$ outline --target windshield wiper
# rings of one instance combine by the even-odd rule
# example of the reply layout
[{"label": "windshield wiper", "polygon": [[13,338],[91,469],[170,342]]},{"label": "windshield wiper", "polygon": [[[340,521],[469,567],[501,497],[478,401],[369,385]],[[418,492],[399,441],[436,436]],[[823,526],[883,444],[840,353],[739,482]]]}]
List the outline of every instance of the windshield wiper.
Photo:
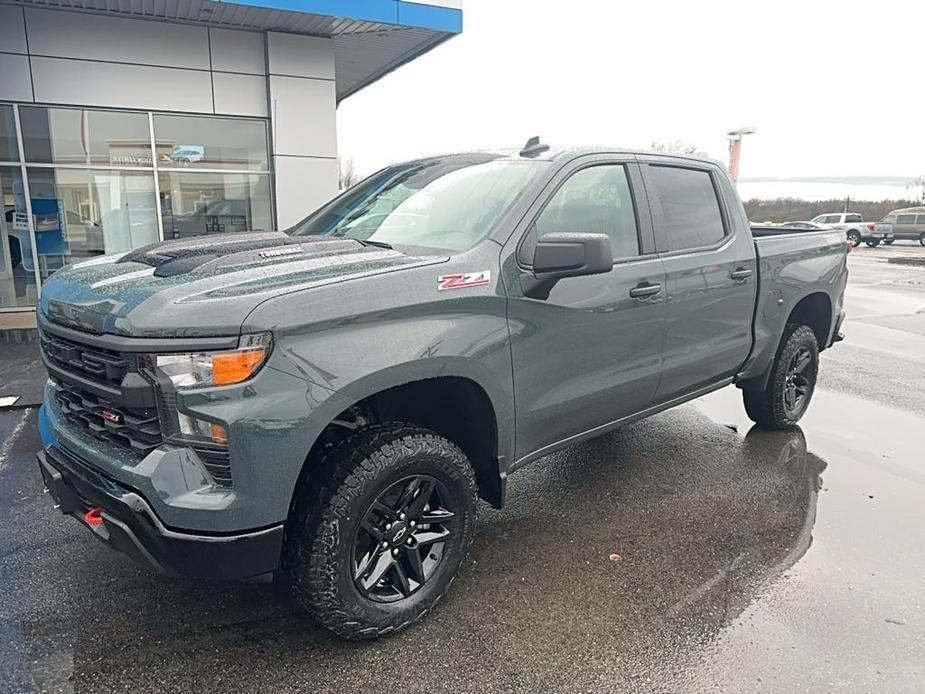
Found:
[{"label": "windshield wiper", "polygon": [[352,239],[364,246],[372,246],[386,249],[393,250],[393,246],[385,242],[362,239]]}]

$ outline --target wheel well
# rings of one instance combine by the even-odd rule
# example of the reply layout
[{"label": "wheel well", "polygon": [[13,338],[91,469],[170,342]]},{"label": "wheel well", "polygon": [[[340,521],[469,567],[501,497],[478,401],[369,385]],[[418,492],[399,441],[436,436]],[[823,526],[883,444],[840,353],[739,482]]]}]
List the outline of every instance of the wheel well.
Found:
[{"label": "wheel well", "polygon": [[831,301],[825,293],[814,293],[805,297],[795,306],[790,315],[788,322],[809,326],[814,332],[820,351],[826,348],[831,327],[832,313]]},{"label": "wheel well", "polygon": [[393,421],[414,424],[431,430],[452,441],[462,449],[473,465],[481,497],[499,509],[503,503],[504,487],[498,464],[498,437],[495,413],[490,400],[481,386],[469,379],[457,377],[438,377],[403,384],[379,392],[360,401],[333,420],[319,436],[308,457],[309,462],[324,448],[352,433],[355,429],[368,423]]}]

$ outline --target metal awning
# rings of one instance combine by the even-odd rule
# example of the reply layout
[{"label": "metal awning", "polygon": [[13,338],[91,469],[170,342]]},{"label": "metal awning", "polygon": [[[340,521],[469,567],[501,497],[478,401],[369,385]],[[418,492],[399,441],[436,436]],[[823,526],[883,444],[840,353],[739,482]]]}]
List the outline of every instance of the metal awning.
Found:
[{"label": "metal awning", "polygon": [[462,31],[461,0],[420,0],[414,3],[403,0],[48,0],[6,0],[15,4],[28,7],[65,10],[121,17],[201,25],[219,28],[258,31],[276,31],[333,38],[334,45],[338,102],[389,72]]}]

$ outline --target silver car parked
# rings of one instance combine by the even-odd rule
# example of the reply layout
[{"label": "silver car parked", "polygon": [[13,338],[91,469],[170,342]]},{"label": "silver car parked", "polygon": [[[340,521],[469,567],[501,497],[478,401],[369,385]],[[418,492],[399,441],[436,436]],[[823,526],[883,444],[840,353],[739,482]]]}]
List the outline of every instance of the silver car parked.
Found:
[{"label": "silver car parked", "polygon": [[893,238],[889,240],[884,239],[884,243],[889,244],[896,240],[910,240],[917,241],[925,247],[925,206],[906,208],[892,211],[881,221],[892,225],[893,233]]}]

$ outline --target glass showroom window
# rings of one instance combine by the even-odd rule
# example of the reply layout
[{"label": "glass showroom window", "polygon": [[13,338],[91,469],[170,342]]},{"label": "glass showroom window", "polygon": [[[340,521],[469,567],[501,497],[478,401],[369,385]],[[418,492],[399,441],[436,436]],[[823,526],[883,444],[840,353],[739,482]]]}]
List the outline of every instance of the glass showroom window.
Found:
[{"label": "glass showroom window", "polygon": [[163,230],[165,239],[183,239],[200,235],[272,229],[272,221],[268,175],[219,172],[166,171],[162,168],[159,173],[159,183]]},{"label": "glass showroom window", "polygon": [[28,177],[40,274],[44,278],[63,265],[103,254],[120,253],[158,241],[158,234],[153,173],[147,172],[62,168],[30,168]]},{"label": "glass showroom window", "polygon": [[35,258],[32,247],[21,168],[17,166],[0,166],[0,192],[3,202],[3,214],[0,218],[0,308],[33,307],[38,297],[34,264]]},{"label": "glass showroom window", "polygon": [[33,263],[32,240],[29,224],[17,136],[15,112],[12,105],[0,104],[0,200],[2,204],[0,215],[0,310],[34,306],[38,295],[35,270]]},{"label": "glass showroom window", "polygon": [[163,233],[166,240],[179,239],[202,235],[273,229],[266,125],[263,121],[227,118],[154,114],[153,119]]},{"label": "glass showroom window", "polygon": [[180,168],[269,171],[266,125],[263,121],[213,117],[167,115],[155,114],[153,118],[159,169]]},{"label": "glass showroom window", "polygon": [[3,215],[0,219],[0,309],[35,306],[41,281],[66,264],[105,254],[122,253],[164,239],[186,238],[200,235],[273,229],[266,121],[252,119],[178,115],[142,112],[0,104],[0,190],[3,200]]},{"label": "glass showroom window", "polygon": [[20,114],[25,160],[29,163],[96,166],[137,167],[153,167],[148,114],[142,113],[20,106]]}]

